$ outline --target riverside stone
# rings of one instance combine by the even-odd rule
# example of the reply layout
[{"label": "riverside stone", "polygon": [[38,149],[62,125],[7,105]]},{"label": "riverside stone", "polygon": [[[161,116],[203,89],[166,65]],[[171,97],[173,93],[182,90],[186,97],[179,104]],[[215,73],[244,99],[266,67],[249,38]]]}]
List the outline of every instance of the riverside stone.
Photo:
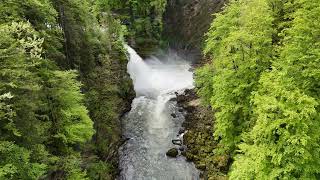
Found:
[{"label": "riverside stone", "polygon": [[178,153],[179,153],[177,149],[176,148],[172,148],[168,150],[166,154],[168,157],[177,157]]}]

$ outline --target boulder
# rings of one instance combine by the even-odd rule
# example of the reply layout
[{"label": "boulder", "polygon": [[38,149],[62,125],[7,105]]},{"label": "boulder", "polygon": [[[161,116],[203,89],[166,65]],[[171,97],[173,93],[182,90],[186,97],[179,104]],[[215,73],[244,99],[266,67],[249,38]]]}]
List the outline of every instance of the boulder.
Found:
[{"label": "boulder", "polygon": [[178,117],[177,116],[177,115],[173,113],[170,115],[174,118]]},{"label": "boulder", "polygon": [[172,142],[174,145],[180,145],[181,147],[182,143],[182,140],[180,139],[173,139]]},{"label": "boulder", "polygon": [[175,96],[174,98],[172,98],[168,101],[177,101],[177,98]]},{"label": "boulder", "polygon": [[172,148],[168,150],[166,154],[168,157],[177,157],[178,153],[178,150],[176,148]]}]

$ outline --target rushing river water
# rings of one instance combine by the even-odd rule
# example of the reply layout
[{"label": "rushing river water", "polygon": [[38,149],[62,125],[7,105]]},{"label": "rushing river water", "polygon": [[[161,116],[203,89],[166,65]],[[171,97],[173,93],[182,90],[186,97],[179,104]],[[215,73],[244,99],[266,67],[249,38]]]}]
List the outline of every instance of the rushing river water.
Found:
[{"label": "rushing river water", "polygon": [[[175,92],[182,92],[184,89],[193,87],[193,74],[189,70],[191,65],[177,56],[170,54],[160,60],[154,57],[143,61],[132,48],[127,47],[130,58],[128,65],[128,72],[132,78],[137,96],[133,101],[131,111],[122,119],[124,136],[130,138],[120,149],[120,167],[121,171],[120,180],[195,180],[199,179],[199,173],[192,163],[187,162],[183,156],[179,156],[176,158],[170,158],[166,156],[167,150],[173,147],[179,147],[172,144],[171,140],[176,138],[178,132],[184,119],[183,114],[179,112],[175,101],[169,101],[175,96]],[[176,114],[176,119],[171,116],[172,113]]]}]

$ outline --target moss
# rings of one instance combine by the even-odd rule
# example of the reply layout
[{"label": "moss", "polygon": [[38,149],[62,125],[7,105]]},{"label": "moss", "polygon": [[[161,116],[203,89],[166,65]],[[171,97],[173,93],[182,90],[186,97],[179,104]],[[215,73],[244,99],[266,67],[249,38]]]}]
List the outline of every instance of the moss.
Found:
[{"label": "moss", "polygon": [[194,162],[197,168],[203,171],[202,175],[203,175],[205,180],[206,179],[222,180],[226,179],[226,173],[229,167],[229,162],[230,158],[227,156],[222,156],[215,154],[215,148],[217,147],[217,143],[213,137],[214,112],[210,108],[199,105],[190,107],[190,102],[198,98],[193,91],[186,91],[184,97],[177,97],[182,101],[178,101],[179,106],[184,107],[184,109],[188,109],[186,119],[184,123],[185,128],[187,132],[184,136],[184,142],[187,147],[187,151],[183,155],[190,161]]},{"label": "moss", "polygon": [[172,148],[168,150],[166,154],[167,156],[172,157],[177,157],[178,153],[178,150],[176,148]]},{"label": "moss", "polygon": [[195,158],[194,154],[193,154],[187,150],[186,155],[187,160],[190,161],[194,161],[195,160],[194,156]]}]

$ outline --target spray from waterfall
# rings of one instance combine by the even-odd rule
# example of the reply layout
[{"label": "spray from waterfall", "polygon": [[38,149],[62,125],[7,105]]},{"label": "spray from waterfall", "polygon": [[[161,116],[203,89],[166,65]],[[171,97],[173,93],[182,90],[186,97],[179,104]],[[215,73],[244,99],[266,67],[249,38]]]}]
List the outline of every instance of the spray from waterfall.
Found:
[{"label": "spray from waterfall", "polygon": [[127,66],[129,74],[133,81],[135,90],[138,95],[152,96],[153,97],[163,94],[170,93],[184,89],[193,87],[193,73],[189,71],[190,67],[190,64],[179,57],[175,53],[167,54],[163,59],[159,60],[157,57],[153,56],[151,58],[144,60],[130,47],[126,45],[130,58],[129,62]]},{"label": "spray from waterfall", "polygon": [[[130,139],[119,149],[120,157],[121,179],[128,180],[161,179],[176,179],[174,180],[198,179],[199,173],[192,163],[186,162],[185,158],[181,156],[176,159],[170,159],[165,155],[168,149],[173,147],[171,140],[175,138],[179,130],[184,119],[182,114],[178,114],[179,112],[175,102],[169,100],[175,97],[175,92],[182,91],[187,88],[193,88],[193,74],[189,71],[190,67],[189,63],[185,61],[172,52],[162,56],[160,58],[154,57],[144,60],[130,47],[126,46],[130,58],[127,66],[128,72],[133,81],[135,91],[137,95],[133,102],[131,111],[124,117],[123,121],[124,135]],[[177,117],[173,119],[170,114],[177,113]]]}]

